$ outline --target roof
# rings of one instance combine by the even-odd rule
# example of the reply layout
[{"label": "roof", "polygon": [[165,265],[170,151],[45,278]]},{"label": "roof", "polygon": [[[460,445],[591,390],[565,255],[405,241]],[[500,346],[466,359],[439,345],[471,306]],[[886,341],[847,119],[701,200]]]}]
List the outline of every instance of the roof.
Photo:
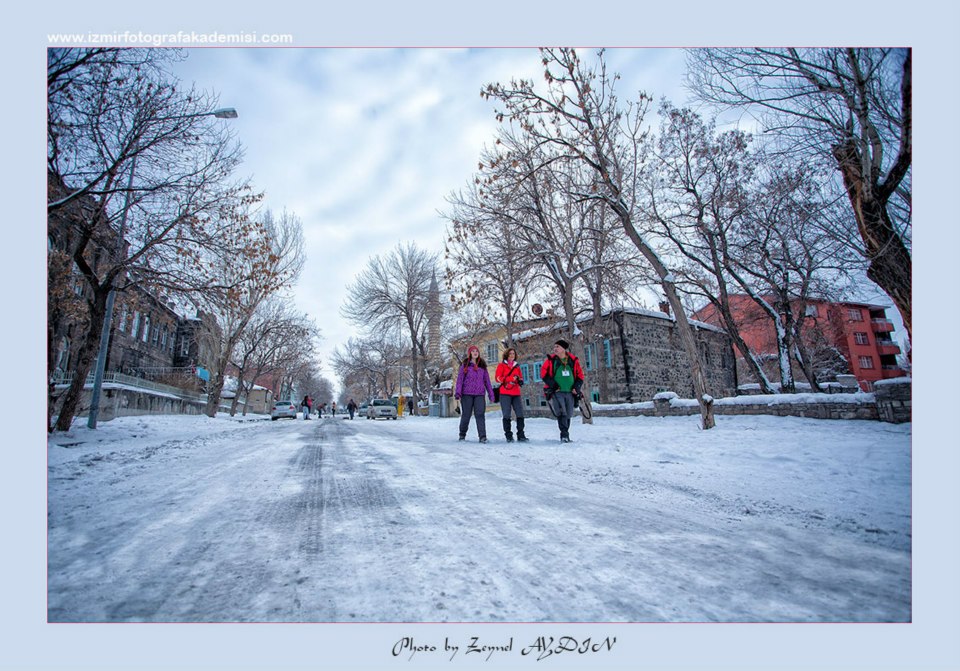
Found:
[{"label": "roof", "polygon": [[[634,307],[622,307],[605,310],[600,316],[605,317],[617,313],[622,313],[661,319],[675,323],[675,317],[664,312]],[[567,328],[567,321],[564,320],[548,326],[528,330],[515,334],[515,340],[524,340],[555,331]],[[725,334],[725,330],[714,325],[690,319],[689,323],[699,328]],[[588,312],[576,320],[577,324],[590,322],[593,318],[593,312]]]}]

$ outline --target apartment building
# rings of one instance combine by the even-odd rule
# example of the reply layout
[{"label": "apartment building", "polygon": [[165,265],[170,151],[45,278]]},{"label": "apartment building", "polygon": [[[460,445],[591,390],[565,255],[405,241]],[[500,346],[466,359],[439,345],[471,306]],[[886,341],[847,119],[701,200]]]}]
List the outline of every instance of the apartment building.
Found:
[{"label": "apartment building", "polygon": [[[795,304],[793,311],[795,320],[803,320],[802,337],[820,382],[830,381],[837,373],[851,374],[855,376],[862,390],[871,392],[876,381],[904,376],[904,372],[897,360],[902,348],[892,339],[896,328],[887,315],[885,306],[866,303],[808,300],[803,305]],[[755,301],[744,295],[730,296],[731,311],[746,344],[761,362],[772,380],[778,380],[776,335],[773,323]],[[713,306],[707,306],[694,314],[694,318],[720,326],[723,322]],[[741,353],[737,352],[741,380],[747,379]],[[802,372],[795,370],[795,379],[803,379]]]}]

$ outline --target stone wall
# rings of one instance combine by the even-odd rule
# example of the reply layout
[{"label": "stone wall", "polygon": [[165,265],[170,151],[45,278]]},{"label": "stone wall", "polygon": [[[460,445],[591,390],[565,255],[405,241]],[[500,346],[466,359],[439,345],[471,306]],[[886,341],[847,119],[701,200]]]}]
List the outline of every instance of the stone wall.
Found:
[{"label": "stone wall", "polygon": [[896,423],[912,422],[912,379],[904,377],[878,381],[874,383],[874,393],[880,418],[884,421]]},{"label": "stone wall", "polygon": [[[671,390],[693,396],[693,387],[689,364],[673,318],[663,313],[641,310],[618,309],[604,314],[598,326],[588,321],[577,324],[583,333],[583,343],[593,349],[589,358],[578,343],[574,348],[585,370],[586,381],[583,390],[587,396],[601,403],[633,402],[651,398],[660,391]],[[731,341],[723,331],[709,325],[694,323],[695,335],[701,350],[708,389],[717,396],[733,396],[736,392],[735,361]],[[531,416],[549,416],[549,409],[543,405],[542,383],[539,378],[539,365],[551,351],[553,343],[563,334],[560,330],[552,329],[536,333],[531,332],[518,338],[517,348],[520,363],[528,365],[529,378],[522,391],[527,414]],[[610,352],[609,366],[605,352],[607,346]]]},{"label": "stone wall", "polygon": [[[851,419],[878,420],[895,423],[910,422],[911,385],[908,379],[886,381],[873,393],[829,394],[798,394],[766,395],[717,399],[714,403],[714,411],[717,416],[732,415],[764,415],[804,417],[822,419]],[[629,404],[593,405],[594,417],[611,416],[683,416],[699,414],[699,407],[693,399],[682,399],[674,393],[659,393],[653,401]]]},{"label": "stone wall", "polygon": [[[613,375],[608,377],[609,392],[608,397],[612,399],[642,399],[651,398],[660,391],[669,390],[693,397],[694,391],[689,362],[674,321],[665,315],[635,314],[627,312],[614,314],[609,320],[609,325],[616,328],[618,338],[612,344],[622,348],[620,365],[611,369]],[[736,386],[735,360],[730,339],[726,334],[713,328],[700,328],[694,328],[703,364],[707,388],[717,396],[734,395]],[[620,321],[622,315],[622,336]]]}]

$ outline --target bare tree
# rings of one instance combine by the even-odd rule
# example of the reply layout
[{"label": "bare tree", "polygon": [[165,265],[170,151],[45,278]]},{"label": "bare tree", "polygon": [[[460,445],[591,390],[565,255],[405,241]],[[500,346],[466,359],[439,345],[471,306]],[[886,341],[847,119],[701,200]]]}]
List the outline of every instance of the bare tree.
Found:
[{"label": "bare tree", "polygon": [[239,342],[260,305],[271,296],[295,281],[301,271],[304,262],[302,225],[297,217],[286,212],[276,218],[267,210],[259,219],[251,220],[246,232],[248,237],[243,254],[216,258],[213,276],[204,289],[202,299],[207,311],[215,317],[217,324],[216,354],[210,370],[211,377],[205,413],[212,418],[218,410],[227,367]]},{"label": "bare tree", "polygon": [[629,238],[656,272],[664,292],[673,310],[677,330],[686,352],[704,430],[714,426],[713,398],[708,394],[698,347],[675,285],[676,277],[648,240],[638,231],[635,204],[637,172],[641,166],[644,133],[644,118],[650,99],[643,94],[622,109],[615,95],[616,75],[608,75],[600,51],[597,68],[586,67],[573,49],[541,49],[547,92],[539,95],[530,81],[513,81],[508,85],[490,84],[482,93],[503,103],[505,109],[498,111],[498,118],[515,123],[537,143],[554,148],[548,154],[553,162],[565,161],[579,166],[590,179],[581,185],[581,198],[598,200],[612,210]]},{"label": "bare tree", "polygon": [[867,275],[891,297],[901,314],[909,336],[912,332],[912,261],[910,249],[910,221],[912,146],[912,53],[911,49],[851,48],[805,49],[700,49],[688,51],[689,85],[703,100],[724,106],[761,109],[766,136],[776,138],[781,151],[819,158],[839,170],[854,218],[868,267]]},{"label": "bare tree", "polygon": [[377,396],[389,397],[394,393],[399,391],[399,379],[397,374],[402,355],[402,344],[381,333],[362,338],[350,338],[344,346],[336,349],[333,360],[334,369],[340,377],[344,388],[359,388],[361,397],[370,398]]},{"label": "bare tree", "polygon": [[534,273],[534,262],[524,241],[523,232],[516,230],[515,221],[506,213],[509,208],[505,194],[491,193],[492,188],[481,189],[475,188],[482,176],[478,175],[468,190],[452,194],[447,198],[452,210],[443,215],[450,221],[445,247],[446,283],[453,293],[453,308],[458,311],[470,305],[492,312],[483,321],[502,321],[506,329],[508,347],[513,345],[514,325],[519,319],[519,314],[529,297],[538,287]]},{"label": "bare tree", "polygon": [[426,328],[429,316],[429,287],[438,265],[437,256],[422,250],[413,243],[400,244],[386,257],[376,256],[369,260],[366,268],[358,274],[354,282],[348,289],[349,298],[341,310],[342,315],[372,333],[379,332],[388,333],[400,329],[410,341],[414,398],[418,402],[423,400],[422,383],[422,363],[425,357]]},{"label": "bare tree", "polygon": [[660,236],[671,245],[662,252],[674,257],[675,274],[683,281],[683,288],[705,298],[714,308],[752,375],[765,394],[774,392],[760,362],[741,335],[738,317],[734,315],[730,299],[731,291],[737,291],[735,270],[731,268],[736,250],[735,245],[750,207],[750,191],[756,169],[755,161],[749,151],[749,136],[740,131],[730,131],[717,135],[714,126],[689,109],[679,109],[664,101],[660,108],[661,122],[659,134],[650,142],[649,159],[641,173],[638,209],[649,226],[648,239]]},{"label": "bare tree", "polygon": [[[319,330],[306,315],[294,312],[289,305],[287,298],[271,297],[257,307],[251,320],[241,335],[230,362],[238,381],[238,390],[231,405],[230,414],[235,415],[240,396],[248,397],[258,378],[267,375],[281,375],[287,368],[294,367],[305,352],[312,351],[311,344],[321,337]],[[245,403],[243,413],[248,411]]]},{"label": "bare tree", "polygon": [[100,345],[104,319],[116,289],[139,284],[182,291],[202,270],[196,260],[202,255],[213,256],[243,236],[244,221],[238,213],[257,198],[244,183],[229,183],[229,173],[240,163],[241,151],[221,122],[213,121],[215,97],[194,91],[180,91],[162,69],[163,55],[148,51],[80,50],[51,50],[48,59],[48,175],[52,188],[48,189],[48,216],[66,225],[70,260],[87,287],[87,328],[74,363],[72,383],[64,394],[55,429],[68,430],[77,411],[83,387]]}]

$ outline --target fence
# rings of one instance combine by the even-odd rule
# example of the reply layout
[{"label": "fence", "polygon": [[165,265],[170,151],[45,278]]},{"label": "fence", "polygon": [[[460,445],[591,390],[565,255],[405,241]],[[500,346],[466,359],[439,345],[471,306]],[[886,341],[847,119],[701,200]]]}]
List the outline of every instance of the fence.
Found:
[{"label": "fence", "polygon": [[[205,410],[208,395],[116,372],[104,373],[101,398],[99,405],[99,417],[103,422],[120,416],[155,414],[200,414]],[[94,375],[87,376],[77,415],[83,416],[89,413]],[[71,375],[60,375],[52,380],[54,387],[54,397],[58,399],[73,380]],[[219,407],[219,411],[228,411],[231,403],[222,399]]]},{"label": "fence", "polygon": [[[163,384],[117,372],[105,372],[103,378],[103,384],[124,385],[145,390],[151,390],[174,395],[187,400],[206,401],[207,395],[202,393],[192,391],[170,385]],[[54,385],[66,387],[70,385],[73,379],[72,375],[56,375],[53,380]],[[90,373],[86,379],[85,386],[92,386],[94,382],[94,374]]]}]

